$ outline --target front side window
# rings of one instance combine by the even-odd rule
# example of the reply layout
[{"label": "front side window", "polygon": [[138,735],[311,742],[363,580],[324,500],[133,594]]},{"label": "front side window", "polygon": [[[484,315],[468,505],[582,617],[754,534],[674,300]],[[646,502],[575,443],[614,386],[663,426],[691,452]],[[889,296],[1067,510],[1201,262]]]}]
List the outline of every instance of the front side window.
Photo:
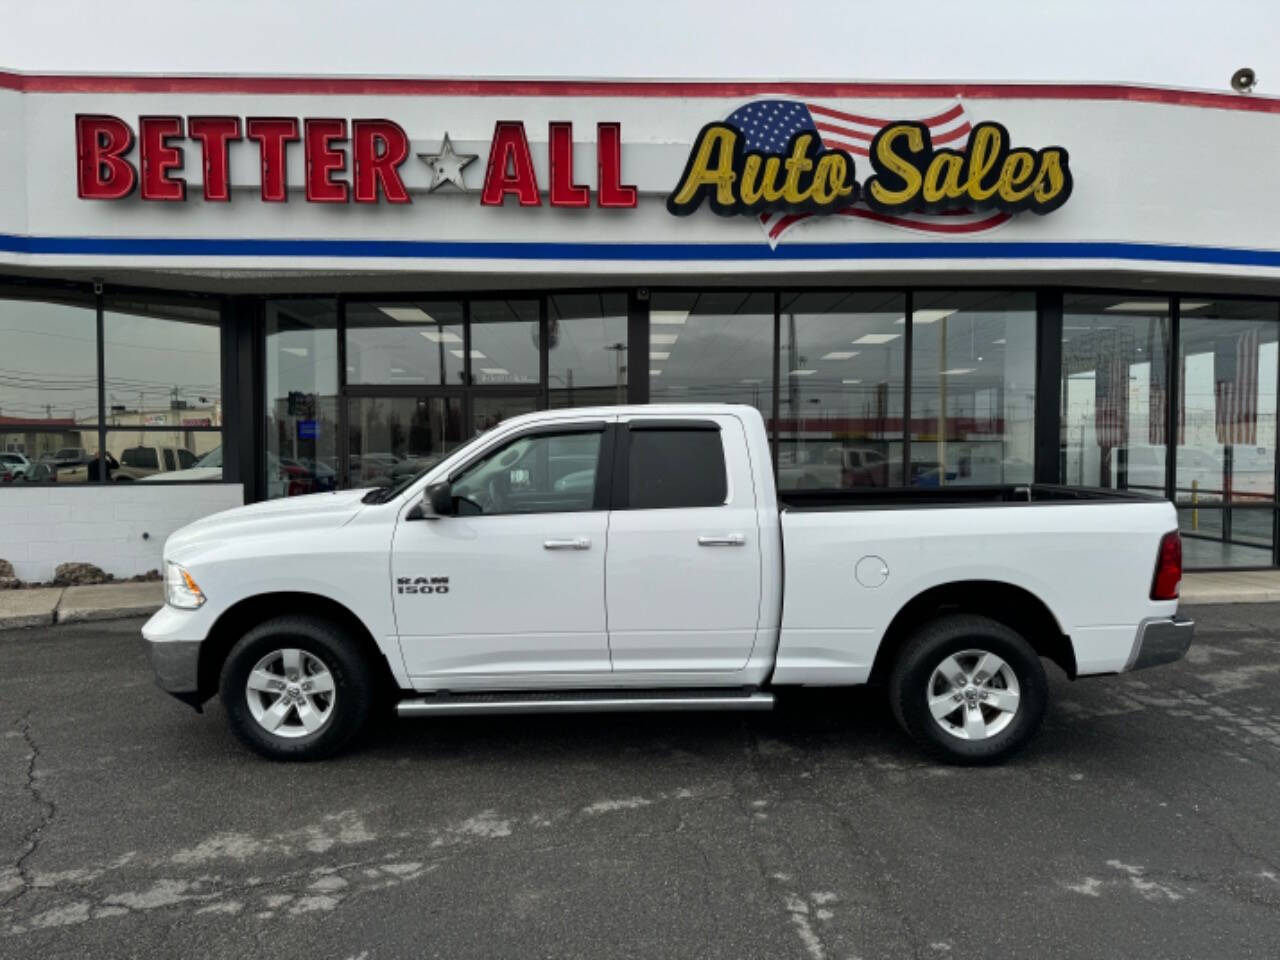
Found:
[{"label": "front side window", "polygon": [[632,429],[630,435],[628,505],[630,509],[661,509],[718,506],[727,500],[727,477],[720,431],[713,429]]},{"label": "front side window", "polygon": [[462,516],[590,511],[594,505],[602,431],[559,434],[536,434],[519,437],[466,468],[452,484],[457,513]]}]

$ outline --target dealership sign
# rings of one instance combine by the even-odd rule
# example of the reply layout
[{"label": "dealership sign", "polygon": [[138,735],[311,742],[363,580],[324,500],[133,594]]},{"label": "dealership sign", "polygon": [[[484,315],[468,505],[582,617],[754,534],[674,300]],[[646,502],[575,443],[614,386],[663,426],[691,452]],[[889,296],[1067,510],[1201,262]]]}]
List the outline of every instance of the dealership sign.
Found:
[{"label": "dealership sign", "polygon": [[[717,215],[756,217],[772,245],[791,227],[811,217],[835,213],[938,234],[973,233],[996,227],[1018,212],[1049,213],[1067,201],[1073,186],[1067,151],[1058,145],[1035,149],[1016,145],[1009,131],[998,122],[972,122],[960,102],[925,118],[903,119],[865,117],[823,105],[783,98],[750,101],[720,120],[706,124],[696,136],[678,180],[665,199],[668,211],[684,218],[704,206]],[[411,204],[402,169],[412,156],[409,135],[390,119],[303,118],[272,116],[141,116],[134,125],[118,116],[81,114],[75,117],[78,197],[93,200],[187,201],[187,154],[203,173],[201,195],[206,202],[229,202],[232,195],[230,149],[244,140],[256,146],[259,196],[266,203],[288,202],[287,158],[301,149],[305,201],[329,204]],[[526,207],[600,208],[635,208],[640,190],[622,181],[623,134],[619,123],[596,123],[596,176],[594,185],[583,183],[574,166],[573,125],[567,122],[548,123],[546,168],[537,170],[523,122],[499,121],[494,125],[478,199],[483,207],[501,207],[509,197]],[[467,191],[464,172],[479,156],[457,152],[446,132],[438,152],[417,154],[430,173],[429,194],[443,188]]]}]

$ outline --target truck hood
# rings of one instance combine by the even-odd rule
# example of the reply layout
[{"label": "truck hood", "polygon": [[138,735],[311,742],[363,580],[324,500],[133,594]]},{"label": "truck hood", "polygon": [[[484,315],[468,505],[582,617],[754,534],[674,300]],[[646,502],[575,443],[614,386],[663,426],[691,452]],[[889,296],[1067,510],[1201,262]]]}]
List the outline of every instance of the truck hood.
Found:
[{"label": "truck hood", "polygon": [[181,560],[197,549],[202,549],[227,539],[251,536],[276,535],[293,531],[341,527],[365,507],[361,500],[368,490],[360,489],[281,498],[232,509],[210,515],[181,528],[169,537],[164,550],[165,558]]}]

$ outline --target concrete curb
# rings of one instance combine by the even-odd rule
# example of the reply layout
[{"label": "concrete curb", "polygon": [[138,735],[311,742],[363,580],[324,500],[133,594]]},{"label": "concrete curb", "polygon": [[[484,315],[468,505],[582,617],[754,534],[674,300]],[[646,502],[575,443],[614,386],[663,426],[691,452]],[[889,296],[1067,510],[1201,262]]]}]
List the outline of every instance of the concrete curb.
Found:
[{"label": "concrete curb", "polygon": [[1266,603],[1280,603],[1280,590],[1241,590],[1239,591],[1184,591],[1179,598],[1180,605],[1195,606]]},{"label": "concrete curb", "polygon": [[1280,571],[1209,572],[1188,574],[1182,581],[1180,603],[1187,605],[1210,605],[1244,603],[1267,603],[1280,602]]},{"label": "concrete curb", "polygon": [[126,583],[60,588],[40,588],[28,590],[7,590],[0,593],[0,631],[49,626],[55,624],[112,620],[151,615],[163,605],[163,583],[148,581],[139,583]]},{"label": "concrete curb", "polygon": [[56,611],[64,592],[64,588],[44,588],[29,590],[7,590],[0,594],[0,630],[10,630],[53,625],[55,621]]},{"label": "concrete curb", "polygon": [[129,607],[125,606],[106,608],[80,607],[69,609],[59,608],[56,612],[56,624],[68,623],[102,621],[140,617],[148,617],[153,614],[159,609],[159,605],[152,605],[148,605]]}]

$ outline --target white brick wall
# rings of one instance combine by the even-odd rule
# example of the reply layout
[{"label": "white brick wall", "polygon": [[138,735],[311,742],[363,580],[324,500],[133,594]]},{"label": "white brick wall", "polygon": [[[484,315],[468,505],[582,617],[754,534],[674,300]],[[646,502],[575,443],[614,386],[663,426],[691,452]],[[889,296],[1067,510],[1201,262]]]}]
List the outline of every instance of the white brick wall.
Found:
[{"label": "white brick wall", "polygon": [[29,581],[49,581],[60,562],[89,562],[120,578],[160,568],[164,541],[173,532],[198,518],[244,504],[242,484],[175,485],[161,484],[116,484],[101,486],[87,485],[32,487],[0,486],[0,559],[11,561],[19,578]]}]

